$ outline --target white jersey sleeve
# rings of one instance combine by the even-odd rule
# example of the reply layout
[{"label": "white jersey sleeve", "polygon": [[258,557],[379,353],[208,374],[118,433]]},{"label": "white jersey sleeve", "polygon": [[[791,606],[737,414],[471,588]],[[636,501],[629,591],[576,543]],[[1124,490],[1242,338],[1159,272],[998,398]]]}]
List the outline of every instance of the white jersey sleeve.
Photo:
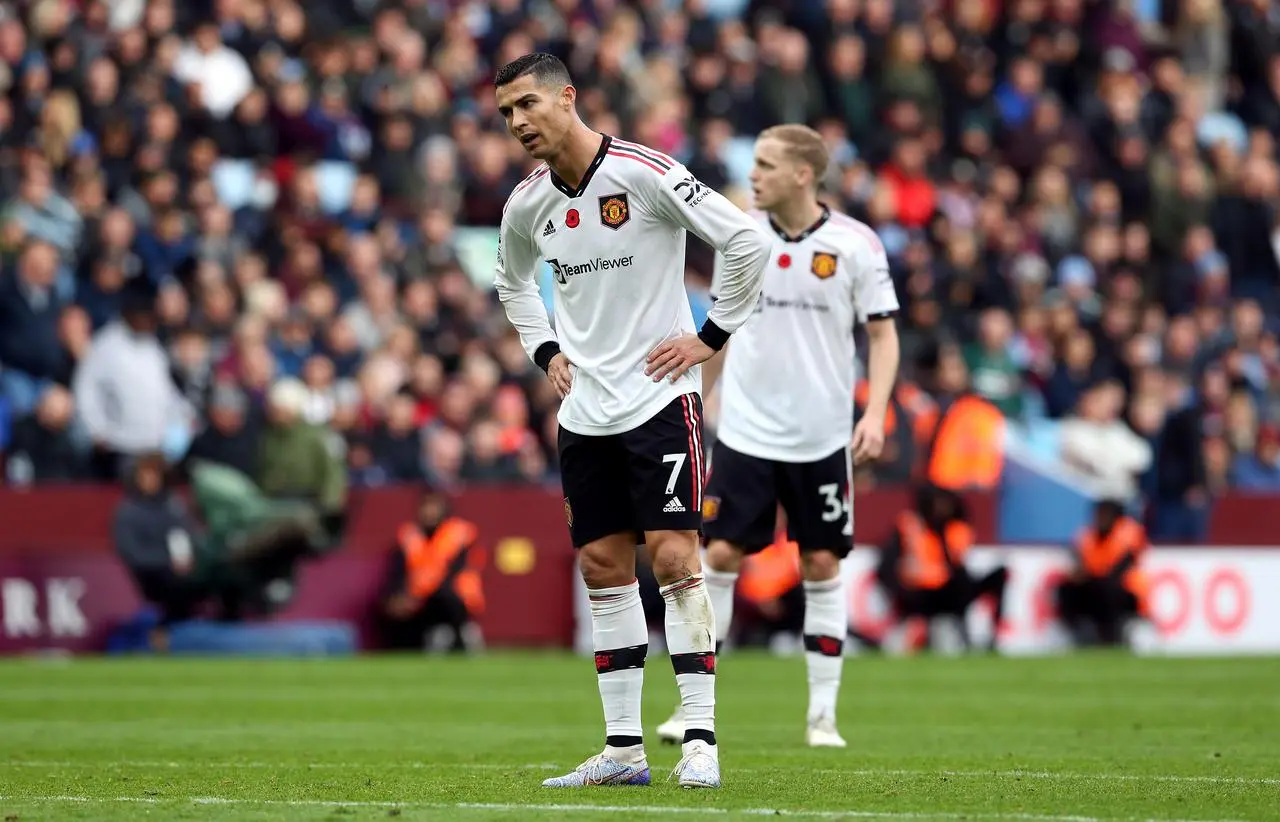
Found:
[{"label": "white jersey sleeve", "polygon": [[879,240],[872,233],[867,242],[851,245],[847,254],[847,263],[852,273],[852,293],[859,323],[865,323],[869,320],[884,319],[899,311],[899,305],[885,250]]},{"label": "white jersey sleeve", "polygon": [[719,193],[701,183],[685,166],[676,163],[664,176],[654,198],[653,207],[677,225],[693,232],[717,251],[717,269],[713,293],[717,301],[708,316],[708,322],[723,333],[718,335],[704,327],[704,340],[709,335],[722,347],[727,336],[738,330],[752,315],[758,301],[773,241],[757,222]]},{"label": "white jersey sleeve", "polygon": [[537,283],[537,269],[540,257],[536,246],[518,224],[517,211],[510,208],[504,211],[500,229],[495,274],[495,288],[509,321],[518,332],[523,346],[531,359],[537,361],[536,354],[539,348],[548,343],[556,343],[556,336],[552,329]]}]

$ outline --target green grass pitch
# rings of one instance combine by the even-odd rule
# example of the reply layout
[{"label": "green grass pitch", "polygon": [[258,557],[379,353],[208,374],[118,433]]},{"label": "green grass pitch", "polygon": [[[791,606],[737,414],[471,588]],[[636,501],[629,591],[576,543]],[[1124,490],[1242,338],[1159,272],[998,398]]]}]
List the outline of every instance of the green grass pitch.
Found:
[{"label": "green grass pitch", "polygon": [[[803,746],[804,661],[736,653],[723,658],[719,679],[719,731],[725,787],[718,791],[683,791],[665,780],[678,755],[649,736],[654,786],[564,791],[541,789],[539,782],[597,752],[604,736],[591,661],[557,654],[499,653],[477,659],[367,658],[331,661],[81,660],[70,662],[11,660],[0,664],[0,820],[39,820],[486,820],[751,818],[929,820],[1252,820],[1280,820],[1280,659],[1174,660],[1100,654],[1029,660],[982,658],[850,659],[845,668],[839,726],[852,747],[844,751],[812,751]],[[661,657],[649,660],[645,706],[647,730],[665,718],[675,699],[674,676]]]}]

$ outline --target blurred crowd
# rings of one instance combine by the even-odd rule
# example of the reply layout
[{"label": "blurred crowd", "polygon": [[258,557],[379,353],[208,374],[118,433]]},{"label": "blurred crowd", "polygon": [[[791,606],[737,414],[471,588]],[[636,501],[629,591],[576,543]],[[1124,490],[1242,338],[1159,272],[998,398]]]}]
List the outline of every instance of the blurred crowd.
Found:
[{"label": "blurred crowd", "polygon": [[[487,281],[490,266],[470,264],[459,237],[467,227],[497,227],[506,196],[530,165],[495,111],[490,78],[499,64],[537,48],[563,56],[580,88],[579,105],[589,125],[657,147],[745,206],[752,136],[777,122],[810,122],[829,139],[834,161],[823,199],[874,226],[887,246],[903,305],[903,414],[923,414],[956,393],[976,392],[1025,429],[1056,420],[1064,460],[1088,470],[1123,452],[1127,482],[1187,514],[1227,488],[1280,491],[1280,152],[1280,9],[1266,0],[226,0],[35,0],[0,4],[0,446],[9,483],[117,477],[120,456],[153,451],[194,454],[249,470],[269,388],[282,381],[305,392],[303,418],[342,434],[350,481],[359,486],[426,478],[441,488],[468,482],[553,482],[556,397],[509,330]],[[693,243],[687,280],[694,306],[705,305],[711,252]],[[914,469],[889,459],[862,483],[894,481]],[[152,310],[152,322],[120,323],[123,306]],[[164,369],[174,388],[148,382]]]}]

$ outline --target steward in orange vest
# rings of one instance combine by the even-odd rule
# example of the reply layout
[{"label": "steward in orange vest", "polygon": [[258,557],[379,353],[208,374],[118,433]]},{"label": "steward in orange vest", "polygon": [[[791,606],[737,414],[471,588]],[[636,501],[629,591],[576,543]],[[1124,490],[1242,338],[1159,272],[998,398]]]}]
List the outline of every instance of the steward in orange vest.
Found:
[{"label": "steward in orange vest", "polygon": [[[998,627],[1003,611],[1004,591],[1008,577],[1007,569],[999,566],[981,577],[975,577],[965,568],[964,559],[974,541],[973,529],[967,521],[963,502],[955,492],[926,483],[917,492],[916,510],[902,512],[889,542],[882,548],[877,576],[900,618],[951,616],[958,619],[963,630],[965,616],[970,606],[981,596],[988,595],[994,599],[994,620]],[[991,650],[997,642],[993,634]]]},{"label": "steward in orange vest", "polygon": [[997,487],[1003,471],[1006,423],[1003,413],[992,403],[975,393],[965,393],[942,406],[927,454],[926,476],[929,482],[940,487],[956,491],[975,490],[991,490]]},{"label": "steward in orange vest", "polygon": [[428,491],[420,505],[417,521],[405,523],[397,531],[396,544],[390,554],[380,613],[385,644],[392,648],[466,651],[479,649],[482,643],[476,620],[483,612],[485,604],[481,579],[485,556],[477,544],[478,530],[471,522],[449,514],[448,502],[444,495]]},{"label": "steward in orange vest", "polygon": [[[916,465],[923,460],[922,456],[929,447],[938,420],[938,406],[931,397],[915,384],[902,380],[894,387],[884,421],[885,445],[881,457],[868,467],[879,484],[902,484],[910,482],[916,472]],[[864,378],[855,385],[855,417],[860,420],[870,399],[870,382]]]},{"label": "steward in orange vest", "polygon": [[1141,558],[1149,546],[1143,526],[1124,513],[1124,506],[1119,501],[1103,500],[1095,506],[1093,523],[1081,529],[1076,540],[1075,551],[1077,566],[1074,575],[1060,584],[1057,593],[1059,614],[1078,644],[1091,644],[1096,641],[1107,646],[1122,643],[1126,622],[1145,614],[1147,581],[1140,567]]},{"label": "steward in orange vest", "polygon": [[790,540],[784,528],[776,534],[775,541],[762,551],[745,557],[741,567],[737,590],[743,601],[751,606],[740,613],[739,625],[741,635],[738,640],[741,645],[768,645],[775,634],[782,633],[800,635],[803,628],[804,606],[803,581],[799,544]]}]

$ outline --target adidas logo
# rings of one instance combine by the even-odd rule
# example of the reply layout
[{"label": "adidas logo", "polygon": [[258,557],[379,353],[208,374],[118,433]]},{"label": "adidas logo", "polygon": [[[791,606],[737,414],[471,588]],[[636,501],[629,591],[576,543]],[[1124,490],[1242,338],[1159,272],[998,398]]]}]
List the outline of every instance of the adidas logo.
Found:
[{"label": "adidas logo", "polygon": [[549,220],[546,225],[543,232],[542,236],[544,237],[553,235],[557,231],[552,221]]},{"label": "adidas logo", "polygon": [[672,497],[663,510],[664,513],[686,512],[686,508],[677,497]]}]

